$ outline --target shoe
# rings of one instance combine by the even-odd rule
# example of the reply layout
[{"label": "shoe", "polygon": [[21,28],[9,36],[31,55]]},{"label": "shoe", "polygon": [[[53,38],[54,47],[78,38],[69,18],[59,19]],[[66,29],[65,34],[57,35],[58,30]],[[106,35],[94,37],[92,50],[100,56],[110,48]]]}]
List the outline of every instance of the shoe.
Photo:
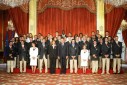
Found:
[{"label": "shoe", "polygon": [[116,72],[113,72],[113,74],[116,74]]},{"label": "shoe", "polygon": [[110,74],[108,71],[106,74]]},{"label": "shoe", "polygon": [[100,73],[103,74],[104,74],[104,72]]},{"label": "shoe", "polygon": [[118,72],[116,73],[120,74],[122,73]]}]

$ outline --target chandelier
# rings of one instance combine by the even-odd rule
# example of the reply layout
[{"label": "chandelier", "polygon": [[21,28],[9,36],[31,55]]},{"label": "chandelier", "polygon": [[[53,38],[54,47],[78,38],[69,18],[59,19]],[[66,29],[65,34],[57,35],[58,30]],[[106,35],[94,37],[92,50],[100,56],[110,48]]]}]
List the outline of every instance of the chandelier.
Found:
[{"label": "chandelier", "polygon": [[25,4],[29,2],[29,0],[0,0],[0,4],[3,4],[9,6],[13,8],[19,6],[23,4]]},{"label": "chandelier", "polygon": [[119,6],[127,4],[127,0],[105,0],[103,1],[107,4],[110,4],[116,7],[120,7]]}]

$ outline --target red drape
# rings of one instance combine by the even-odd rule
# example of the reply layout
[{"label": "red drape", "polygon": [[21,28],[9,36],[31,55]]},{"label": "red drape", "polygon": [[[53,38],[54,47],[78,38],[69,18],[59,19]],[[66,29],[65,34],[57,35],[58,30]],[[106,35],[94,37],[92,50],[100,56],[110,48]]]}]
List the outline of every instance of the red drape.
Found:
[{"label": "red drape", "polygon": [[42,33],[44,36],[48,34],[49,33],[53,35],[55,34],[55,31],[58,31],[60,34],[62,30],[64,30],[66,34],[70,32],[74,35],[75,34],[79,34],[80,32],[84,34],[86,34],[90,36],[92,31],[95,31],[96,29],[96,15],[92,13],[90,13],[87,9],[83,8],[77,8],[70,10],[63,10],[56,8],[50,8],[46,9],[43,13],[38,14],[38,20],[37,24],[38,22],[37,31],[38,33]]},{"label": "red drape", "polygon": [[27,34],[28,32],[28,24],[29,18],[28,13],[23,12],[19,7],[17,8],[13,8],[8,10],[8,11],[10,18],[10,20],[11,18],[13,22],[15,27],[16,32],[20,35]]},{"label": "red drape", "polygon": [[105,31],[109,31],[110,35],[110,36],[114,37],[116,34],[120,26],[125,14],[125,9],[121,8],[115,8],[109,13],[105,14],[105,29],[106,27]]}]

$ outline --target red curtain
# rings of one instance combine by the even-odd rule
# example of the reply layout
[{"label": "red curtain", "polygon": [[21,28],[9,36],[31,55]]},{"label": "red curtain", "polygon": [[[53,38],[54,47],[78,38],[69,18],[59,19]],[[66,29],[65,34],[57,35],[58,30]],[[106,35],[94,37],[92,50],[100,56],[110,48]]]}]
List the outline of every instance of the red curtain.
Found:
[{"label": "red curtain", "polygon": [[27,34],[28,32],[28,22],[29,18],[28,13],[23,12],[19,7],[15,8],[12,8],[8,10],[8,11],[10,18],[10,20],[11,18],[13,22],[15,27],[15,31],[20,35]]},{"label": "red curtain", "polygon": [[110,35],[110,36],[114,37],[115,36],[117,32],[124,17],[125,13],[125,9],[121,8],[115,8],[109,13],[105,14],[105,29],[106,27],[105,31],[109,31]]},{"label": "red curtain", "polygon": [[72,34],[72,35],[81,33],[86,34],[90,36],[91,36],[91,32],[96,30],[96,15],[92,13],[91,13],[85,8],[77,8],[70,10],[63,10],[56,8],[49,8],[47,9],[42,13],[39,13],[38,16],[38,20],[37,24],[38,22],[37,31],[38,33],[42,33],[44,36],[48,34],[49,33],[53,35],[55,35],[56,30],[57,31],[60,33],[61,33],[63,29],[67,35],[70,31]]}]

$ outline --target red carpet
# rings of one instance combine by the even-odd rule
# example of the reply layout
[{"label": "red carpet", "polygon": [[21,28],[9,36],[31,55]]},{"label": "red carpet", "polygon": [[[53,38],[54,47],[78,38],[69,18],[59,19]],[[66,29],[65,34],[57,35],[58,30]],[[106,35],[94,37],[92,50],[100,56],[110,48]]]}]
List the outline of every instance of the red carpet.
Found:
[{"label": "red carpet", "polygon": [[[15,68],[14,71],[14,73],[20,73],[20,72],[19,68]],[[87,69],[86,74],[91,74],[92,72],[92,70],[91,69]],[[27,68],[26,71],[26,73],[32,73],[32,70]],[[78,69],[78,74],[82,74],[83,73],[82,69]],[[60,69],[56,69],[56,74],[60,74]],[[66,72],[68,75],[70,73],[70,69],[67,69]],[[102,70],[100,70],[102,69],[98,70],[98,74],[101,74]],[[113,70],[111,68],[110,70],[110,74],[113,74]],[[36,73],[39,73],[39,71],[40,70],[36,69]],[[45,70],[43,68],[42,73],[45,73]],[[121,73],[123,73],[123,70],[121,70]],[[49,69],[48,72],[50,72]]]}]

